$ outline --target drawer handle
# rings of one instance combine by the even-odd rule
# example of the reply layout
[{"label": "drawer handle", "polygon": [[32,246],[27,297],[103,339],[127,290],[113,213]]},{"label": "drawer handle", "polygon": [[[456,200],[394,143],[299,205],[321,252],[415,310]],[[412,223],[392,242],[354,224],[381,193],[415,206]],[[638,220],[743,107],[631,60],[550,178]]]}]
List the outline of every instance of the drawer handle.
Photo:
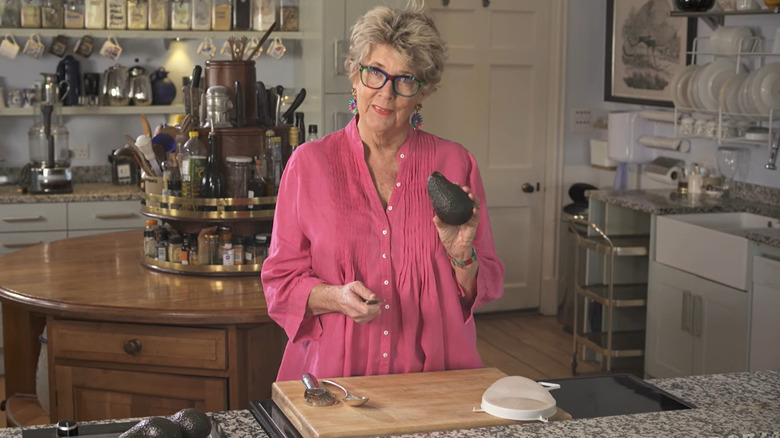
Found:
[{"label": "drawer handle", "polygon": [[3,247],[15,249],[18,248],[24,248],[36,245],[43,243],[42,241],[39,241],[35,242],[23,242],[3,243]]},{"label": "drawer handle", "polygon": [[126,353],[132,356],[136,355],[140,353],[142,348],[142,342],[138,339],[134,339],[124,342],[124,349]]},{"label": "drawer handle", "polygon": [[36,221],[43,220],[43,216],[37,215],[39,216],[30,216],[8,217],[4,217],[1,219],[5,222],[31,222]]},{"label": "drawer handle", "polygon": [[97,214],[94,216],[98,219],[128,219],[133,218],[135,217],[135,213],[130,212],[132,213],[127,213],[105,214]]}]

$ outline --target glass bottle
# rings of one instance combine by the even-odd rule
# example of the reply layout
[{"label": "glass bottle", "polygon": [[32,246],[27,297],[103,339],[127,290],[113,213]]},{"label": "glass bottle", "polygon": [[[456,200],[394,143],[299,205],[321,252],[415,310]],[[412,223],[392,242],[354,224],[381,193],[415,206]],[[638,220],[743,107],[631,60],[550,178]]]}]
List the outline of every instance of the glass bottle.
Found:
[{"label": "glass bottle", "polygon": [[106,24],[106,5],[105,0],[85,0],[85,27],[88,29],[104,29]]},{"label": "glass bottle", "polygon": [[173,234],[169,239],[167,248],[168,256],[168,261],[174,263],[182,263],[181,253],[183,244],[181,236],[177,234]]},{"label": "glass bottle", "polygon": [[211,30],[211,18],[212,0],[192,0],[191,7],[192,22],[191,27],[192,30]]},{"label": "glass bottle", "polygon": [[252,0],[234,0],[233,9],[233,13],[232,28],[235,30],[249,30],[251,27],[252,15]]},{"label": "glass bottle", "polygon": [[225,183],[219,168],[219,161],[217,151],[217,139],[213,125],[208,136],[209,144],[209,153],[201,181],[200,195],[204,198],[220,198],[224,197]]},{"label": "glass bottle", "polygon": [[318,135],[317,133],[318,129],[316,124],[310,124],[308,130],[309,133],[306,141],[313,141],[318,139]]},{"label": "glass bottle", "polygon": [[173,30],[190,30],[192,23],[192,14],[191,7],[192,5],[190,0],[173,0],[171,4],[171,17],[170,28]]},{"label": "glass bottle", "polygon": [[149,12],[148,7],[149,5],[147,0],[127,0],[127,28],[133,30],[143,30],[147,29]]},{"label": "glass bottle", "polygon": [[202,142],[198,138],[198,131],[192,130],[189,134],[189,140],[183,145],[181,153],[182,196],[188,198],[197,198],[200,194],[201,178],[206,165],[206,149]]},{"label": "glass bottle", "polygon": [[156,254],[156,259],[159,261],[167,261],[167,251],[168,231],[163,227],[158,234],[158,239],[155,244]]},{"label": "glass bottle", "polygon": [[41,8],[38,0],[23,0],[21,11],[21,26],[24,28],[41,28]]},{"label": "glass bottle", "polygon": [[21,4],[20,0],[5,0],[0,3],[0,27],[7,28],[17,28],[21,27]]},{"label": "glass bottle", "polygon": [[251,265],[255,263],[254,256],[255,258],[255,247],[254,236],[244,236],[244,238],[242,239],[244,251],[244,264]]},{"label": "glass bottle", "polygon": [[180,257],[180,263],[184,265],[189,265],[189,256],[191,236],[190,234],[184,234],[183,238]]},{"label": "glass bottle", "polygon": [[168,0],[148,0],[148,29],[153,30],[167,30],[168,28],[169,19]]},{"label": "glass bottle", "polygon": [[64,9],[60,0],[44,0],[41,6],[41,23],[43,28],[51,28],[58,29],[63,28],[64,24],[63,15],[64,17]]},{"label": "glass bottle", "polygon": [[249,157],[243,156],[230,156],[225,158],[227,171],[226,179],[227,185],[225,196],[231,198],[248,198],[248,188],[250,169],[253,160]]},{"label": "glass bottle", "polygon": [[299,31],[299,0],[280,0],[279,22],[280,30],[283,31]]},{"label": "glass bottle", "polygon": [[255,237],[255,263],[261,264],[268,254],[268,240],[269,236],[266,234],[257,234]]},{"label": "glass bottle", "polygon": [[[252,176],[248,183],[247,193],[247,197],[251,198],[260,197],[267,197],[267,186],[265,176],[263,172],[263,160],[259,157],[254,157],[254,169],[252,173]],[[249,205],[248,209],[253,209],[254,205]]]},{"label": "glass bottle", "polygon": [[151,219],[146,221],[146,224],[144,232],[143,239],[144,257],[153,259],[156,258],[156,250],[155,246],[156,242],[155,232],[156,228],[157,220]]},{"label": "glass bottle", "polygon": [[299,140],[303,139],[306,132],[306,127],[304,121],[304,112],[295,112],[294,115],[295,120],[294,121],[294,125],[298,130],[299,136]]},{"label": "glass bottle", "polygon": [[273,167],[274,189],[274,196],[278,195],[283,168],[283,158],[281,142],[281,137],[275,136],[273,142]]},{"label": "glass bottle", "polygon": [[212,30],[221,31],[231,30],[231,0],[212,0],[211,17],[211,26]]},{"label": "glass bottle", "polygon": [[266,196],[274,196],[274,187],[273,156],[275,147],[274,146],[274,130],[268,129],[265,133],[265,140],[263,154],[263,174],[266,178]]},{"label": "glass bottle", "polygon": [[252,29],[258,31],[264,31],[269,29],[272,24],[276,21],[276,0],[252,0]]},{"label": "glass bottle", "polygon": [[127,5],[125,0],[106,0],[106,29],[125,29],[127,24]]},{"label": "glass bottle", "polygon": [[64,17],[64,27],[71,29],[80,29],[84,28],[85,22],[85,15],[84,0],[67,0],[65,4]]},{"label": "glass bottle", "polygon": [[220,244],[220,253],[222,261],[223,266],[234,266],[234,254],[231,242],[225,242]]},{"label": "glass bottle", "polygon": [[234,265],[244,265],[244,252],[245,250],[242,241],[239,239],[235,239],[232,245],[233,247],[233,257]]},{"label": "glass bottle", "polygon": [[178,161],[175,153],[170,152],[166,154],[166,159],[163,165],[163,195],[168,196],[174,196],[178,197],[181,196],[182,188],[181,172],[178,165]]}]

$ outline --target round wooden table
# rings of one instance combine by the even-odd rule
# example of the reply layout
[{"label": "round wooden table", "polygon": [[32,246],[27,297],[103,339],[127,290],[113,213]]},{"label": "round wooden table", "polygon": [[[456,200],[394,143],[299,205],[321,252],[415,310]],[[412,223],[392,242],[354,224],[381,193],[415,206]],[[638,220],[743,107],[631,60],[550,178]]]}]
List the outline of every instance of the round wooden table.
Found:
[{"label": "round wooden table", "polygon": [[85,420],[173,414],[178,407],[193,406],[209,411],[246,408],[250,400],[269,398],[271,384],[275,379],[286,340],[284,333],[268,316],[259,275],[244,277],[215,277],[189,276],[156,272],[141,266],[143,232],[128,231],[60,240],[28,248],[0,257],[0,298],[3,308],[6,379],[6,396],[35,392],[35,371],[40,345],[36,337],[47,327],[52,421],[62,418]]}]

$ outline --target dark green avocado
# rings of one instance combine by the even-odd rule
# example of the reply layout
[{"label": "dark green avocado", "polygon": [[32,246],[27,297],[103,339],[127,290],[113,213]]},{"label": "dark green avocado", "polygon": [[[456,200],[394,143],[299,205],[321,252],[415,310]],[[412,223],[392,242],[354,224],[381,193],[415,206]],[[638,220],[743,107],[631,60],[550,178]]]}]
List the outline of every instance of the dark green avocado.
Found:
[{"label": "dark green avocado", "polygon": [[467,222],[471,217],[474,203],[462,188],[446,179],[441,173],[435,171],[427,178],[427,190],[432,202],[435,213],[442,221],[450,225],[458,226]]},{"label": "dark green avocado", "polygon": [[183,438],[181,428],[175,423],[167,418],[157,417],[151,417],[141,421],[119,436],[119,438]]},{"label": "dark green avocado", "polygon": [[212,428],[210,418],[201,410],[194,408],[184,408],[169,418],[180,427],[182,434],[182,438],[206,438],[210,435]]}]

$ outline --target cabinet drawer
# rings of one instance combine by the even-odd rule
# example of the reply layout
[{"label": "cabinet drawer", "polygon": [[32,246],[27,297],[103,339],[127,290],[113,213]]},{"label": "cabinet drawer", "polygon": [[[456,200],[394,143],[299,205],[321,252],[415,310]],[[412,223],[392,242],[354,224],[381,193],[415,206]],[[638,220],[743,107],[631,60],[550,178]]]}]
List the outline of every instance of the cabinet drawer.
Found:
[{"label": "cabinet drawer", "polygon": [[68,204],[68,230],[74,230],[97,229],[127,229],[131,228],[144,229],[145,218],[140,213],[140,201],[107,201],[105,202],[76,202]]},{"label": "cabinet drawer", "polygon": [[0,233],[0,255],[3,255],[38,244],[67,238],[66,231],[61,231],[26,232],[16,233]]},{"label": "cabinet drawer", "polygon": [[757,284],[761,284],[780,290],[780,261],[760,256],[753,256],[753,282]]},{"label": "cabinet drawer", "polygon": [[37,231],[67,230],[67,212],[65,203],[35,203],[33,204],[13,204],[0,206],[0,232]]},{"label": "cabinet drawer", "polygon": [[67,359],[178,367],[223,370],[227,368],[227,354],[226,331],[221,329],[213,329],[170,326],[124,324],[55,320],[49,327],[50,340],[55,359]]}]

